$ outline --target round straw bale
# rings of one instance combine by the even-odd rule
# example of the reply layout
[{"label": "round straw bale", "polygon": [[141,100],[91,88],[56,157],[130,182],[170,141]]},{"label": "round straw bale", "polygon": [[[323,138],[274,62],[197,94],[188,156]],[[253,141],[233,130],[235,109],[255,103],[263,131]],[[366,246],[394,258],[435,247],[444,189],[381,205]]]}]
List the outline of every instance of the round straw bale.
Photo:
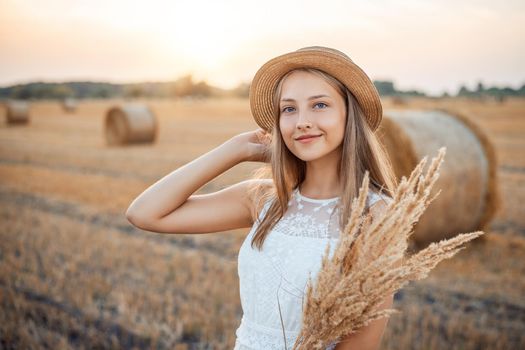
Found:
[{"label": "round straw bale", "polygon": [[395,173],[399,179],[403,176],[408,177],[414,168],[424,156],[428,156],[425,168],[428,169],[432,157],[436,156],[439,148],[445,145],[447,152],[440,169],[439,179],[434,185],[431,196],[441,190],[440,194],[428,207],[414,228],[412,238],[419,246],[451,237],[461,233],[485,229],[501,204],[497,186],[497,161],[493,145],[480,127],[470,119],[458,113],[442,110],[387,110],[379,131],[378,136],[384,144],[391,158]]},{"label": "round straw bale", "polygon": [[67,113],[73,113],[75,112],[77,107],[77,103],[75,99],[71,98],[65,98],[62,103],[63,110]]},{"label": "round straw bale", "polygon": [[25,124],[29,123],[29,106],[28,102],[24,101],[16,100],[12,100],[5,102],[6,114],[8,124]]},{"label": "round straw bale", "polygon": [[108,145],[120,145],[134,143],[147,143],[154,142],[157,132],[157,123],[156,118],[148,106],[141,104],[124,104],[126,105],[116,106],[109,109],[106,115],[105,124],[105,134]]}]

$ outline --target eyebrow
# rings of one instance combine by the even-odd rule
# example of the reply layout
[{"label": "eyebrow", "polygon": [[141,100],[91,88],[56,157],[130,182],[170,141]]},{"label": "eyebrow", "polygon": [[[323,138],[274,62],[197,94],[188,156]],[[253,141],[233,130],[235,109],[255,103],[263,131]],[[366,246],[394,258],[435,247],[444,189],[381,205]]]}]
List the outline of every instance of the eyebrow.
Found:
[{"label": "eyebrow", "polygon": [[[323,97],[329,97],[331,96],[320,94],[322,95],[315,95],[308,98],[308,100],[311,100]],[[282,101],[281,102],[291,101],[295,101],[294,99],[290,98],[284,98],[280,100]]]}]

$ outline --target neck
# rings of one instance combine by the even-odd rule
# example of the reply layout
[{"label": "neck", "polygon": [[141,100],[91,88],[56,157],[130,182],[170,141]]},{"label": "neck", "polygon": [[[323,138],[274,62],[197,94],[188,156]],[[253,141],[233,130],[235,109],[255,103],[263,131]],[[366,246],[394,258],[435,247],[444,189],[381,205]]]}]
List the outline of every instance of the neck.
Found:
[{"label": "neck", "polygon": [[337,171],[337,164],[340,158],[340,152],[336,151],[321,158],[306,162],[306,174],[305,179],[300,186],[300,192],[304,195],[308,197],[320,199],[338,197],[341,193],[341,185],[339,179],[339,175]]}]

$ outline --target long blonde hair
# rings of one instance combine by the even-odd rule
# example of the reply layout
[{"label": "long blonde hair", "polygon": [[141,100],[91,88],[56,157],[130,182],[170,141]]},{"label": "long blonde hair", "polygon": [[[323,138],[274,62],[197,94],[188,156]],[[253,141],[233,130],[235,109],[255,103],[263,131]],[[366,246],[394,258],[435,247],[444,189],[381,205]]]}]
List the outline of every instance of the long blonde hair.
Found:
[{"label": "long blonde hair", "polygon": [[280,80],[274,95],[274,122],[270,147],[271,153],[269,164],[258,169],[253,174],[253,178],[267,178],[270,174],[274,184],[271,188],[259,186],[250,189],[256,204],[256,217],[258,218],[263,206],[267,201],[271,201],[265,215],[260,221],[252,239],[251,246],[255,244],[260,251],[269,232],[284,215],[293,190],[304,181],[306,173],[306,163],[292,154],[285,144],[279,126],[280,111],[279,106],[283,82],[288,75],[297,70],[304,71],[318,75],[338,91],[345,101],[346,111],[346,121],[344,138],[342,144],[342,154],[338,166],[338,174],[342,187],[341,199],[338,204],[342,210],[340,210],[339,225],[342,231],[350,215],[352,199],[357,196],[364,177],[365,171],[369,171],[370,187],[377,192],[391,197],[397,182],[388,154],[374,132],[370,129],[362,110],[352,93],[340,82],[332,76],[322,71],[311,68],[298,68],[287,73]]}]

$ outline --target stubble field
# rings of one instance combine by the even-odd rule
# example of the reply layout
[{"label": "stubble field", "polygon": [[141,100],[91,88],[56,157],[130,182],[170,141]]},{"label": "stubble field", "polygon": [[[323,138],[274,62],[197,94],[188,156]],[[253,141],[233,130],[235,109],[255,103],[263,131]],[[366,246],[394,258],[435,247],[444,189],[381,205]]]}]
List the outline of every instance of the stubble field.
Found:
[{"label": "stubble field", "polygon": [[[147,187],[166,174],[212,149],[236,134],[257,128],[250,115],[248,99],[212,99],[208,100],[147,100],[159,120],[159,134],[155,144],[112,147],[106,145],[103,128],[105,111],[119,101],[81,101],[75,114],[66,114],[58,103],[49,100],[32,103],[29,125],[8,126],[0,108],[0,348],[48,348],[53,349],[86,348],[232,349],[242,313],[238,290],[237,261],[238,250],[249,228],[219,233],[170,235],[143,231],[133,227],[125,218],[124,213],[131,201]],[[385,98],[384,108],[451,108],[471,118],[482,127],[497,148],[499,185],[503,202],[484,239],[471,243],[453,258],[439,263],[427,279],[410,284],[396,295],[394,306],[402,312],[391,317],[382,344],[382,349],[525,349],[525,131],[525,100],[509,99],[502,103],[487,101],[413,99],[400,106]],[[201,188],[198,193],[215,191],[246,178],[260,164],[243,162]]]}]

